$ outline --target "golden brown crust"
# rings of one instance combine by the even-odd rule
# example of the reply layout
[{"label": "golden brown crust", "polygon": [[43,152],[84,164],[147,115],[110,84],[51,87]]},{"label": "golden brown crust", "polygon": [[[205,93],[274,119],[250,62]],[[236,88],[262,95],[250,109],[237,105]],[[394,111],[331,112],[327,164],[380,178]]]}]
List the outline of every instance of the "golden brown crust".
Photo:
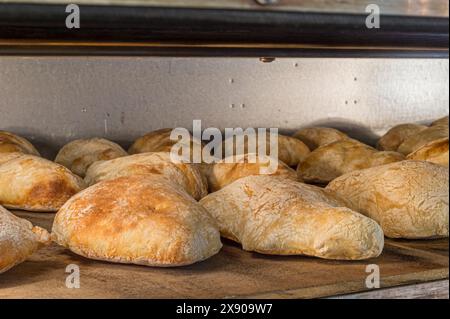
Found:
[{"label": "golden brown crust", "polygon": [[197,200],[207,195],[207,183],[196,164],[174,163],[171,159],[170,154],[166,152],[159,152],[155,153],[147,153],[137,154],[106,161],[100,161],[95,163],[88,169],[85,180],[87,185],[92,185],[100,181],[117,178],[123,176],[156,174],[157,175],[162,175],[181,186],[187,192]]},{"label": "golden brown crust", "polygon": [[135,141],[128,151],[129,154],[133,154],[149,152],[170,152],[171,147],[177,142],[170,140],[170,135],[173,129],[169,128],[162,129],[150,132],[139,138]]},{"label": "golden brown crust", "polygon": [[406,159],[415,160],[420,160],[427,161],[449,167],[449,138],[443,138],[428,143],[423,146],[414,152],[408,155]]},{"label": "golden brown crust", "polygon": [[[296,166],[305,159],[310,152],[309,148],[301,141],[295,138],[278,134],[278,160],[283,162],[289,166]],[[234,143],[230,143],[231,138],[223,142],[223,148],[224,154],[229,156],[236,155],[241,155],[250,153],[253,150],[249,150],[247,137],[241,142],[245,145],[238,145],[238,143],[235,139]],[[267,132],[266,137],[266,155],[270,155],[270,136]],[[258,148],[256,144],[256,148],[255,152],[258,153]],[[271,157],[276,157],[273,153]],[[257,136],[259,134],[254,134]]]},{"label": "golden brown crust", "polygon": [[15,152],[11,153],[0,153],[0,165],[9,161],[17,158],[23,156],[23,153],[18,152]]},{"label": "golden brown crust", "polygon": [[338,141],[344,140],[350,138],[346,134],[338,130],[332,128],[324,127],[313,127],[309,128],[305,128],[298,131],[292,137],[299,139],[308,146],[308,148],[312,151],[319,147]]},{"label": "golden brown crust", "polygon": [[406,156],[407,155],[412,153],[430,142],[443,138],[449,138],[449,127],[446,125],[436,125],[428,128],[416,134],[409,137],[399,146],[398,151]]},{"label": "golden brown crust", "polygon": [[66,167],[79,176],[84,177],[89,166],[93,164],[94,162],[102,160],[108,160],[120,157],[127,156],[128,154],[120,145],[102,138],[92,138],[90,139],[80,139],[72,141],[61,148],[55,159],[55,162]]},{"label": "golden brown crust", "polygon": [[50,243],[50,238],[48,232],[41,228],[32,225],[29,221],[19,218],[0,206],[0,274],[10,269],[16,265],[24,261],[32,254],[42,246]]},{"label": "golden brown crust", "polygon": [[[130,154],[134,154],[150,152],[171,152],[173,146],[179,142],[177,141],[171,140],[170,136],[173,129],[169,128],[159,129],[161,130],[152,131],[137,139],[129,149],[128,152]],[[191,135],[190,148],[192,152],[194,144],[198,145],[202,147],[201,141],[194,140]]]},{"label": "golden brown crust", "polygon": [[300,177],[306,182],[312,183],[325,184],[338,177],[344,174],[352,171],[371,167],[404,160],[404,155],[394,152],[381,152],[369,146],[352,139],[348,139],[331,143],[316,149],[298,166],[297,171]]},{"label": "golden brown crust", "polygon": [[0,131],[0,154],[5,153],[10,153],[17,152],[39,156],[41,155],[39,153],[31,143],[24,138],[9,132],[4,131]]},{"label": "golden brown crust", "polygon": [[262,175],[245,177],[204,198],[200,202],[210,213],[215,219],[223,236],[242,244],[244,250],[267,254],[288,255],[307,255],[330,259],[355,260],[365,259],[379,256],[382,250],[384,242],[382,230],[374,221],[348,208],[347,202],[333,193],[312,185],[308,185],[280,177]]},{"label": "golden brown crust", "polygon": [[383,229],[386,236],[394,238],[427,238],[448,237],[449,200],[448,167],[443,166],[423,161],[414,161],[406,160],[404,161],[353,172],[337,178],[328,185],[327,189],[334,191],[351,202],[352,206],[360,212],[378,222]]},{"label": "golden brown crust", "polygon": [[114,262],[139,264],[153,266],[178,266],[191,264],[208,258],[217,253],[221,247],[220,236],[214,222],[205,210],[193,199],[176,185],[169,182],[162,175],[122,177],[97,183],[71,198],[58,212],[53,225],[52,238],[59,244],[82,256],[89,258]]},{"label": "golden brown crust", "polygon": [[35,211],[46,211],[44,212],[56,211],[72,196],[84,188],[84,183],[82,179],[71,172],[66,168],[60,165],[39,157],[31,155],[22,155],[13,154],[8,161],[0,162],[0,204],[8,208]]},{"label": "golden brown crust", "polygon": [[[210,169],[206,174],[210,192],[214,192],[219,190],[237,180],[244,177],[254,175],[264,175],[261,172],[261,168],[270,166],[268,162],[269,158],[268,156],[259,157],[255,154],[255,158],[256,162],[249,163],[249,154],[239,155],[232,159],[225,159],[211,165]],[[296,172],[284,163],[275,159],[271,159],[277,167],[276,171],[269,175],[281,176],[293,180],[298,180]]]},{"label": "golden brown crust", "polygon": [[416,124],[410,123],[412,124],[401,124],[396,126],[392,128],[384,135],[380,138],[377,144],[377,149],[384,151],[396,151],[403,142],[408,138],[413,135],[417,134],[423,130],[427,129],[427,126]]}]

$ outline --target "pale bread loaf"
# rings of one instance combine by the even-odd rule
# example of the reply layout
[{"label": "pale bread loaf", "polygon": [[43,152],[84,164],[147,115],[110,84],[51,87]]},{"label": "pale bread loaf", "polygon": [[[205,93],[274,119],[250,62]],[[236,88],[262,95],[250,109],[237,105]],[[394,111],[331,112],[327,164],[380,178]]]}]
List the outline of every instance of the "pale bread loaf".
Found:
[{"label": "pale bread loaf", "polygon": [[127,156],[128,154],[121,146],[111,141],[101,138],[92,138],[88,139],[81,139],[75,140],[63,146],[55,158],[55,162],[66,167],[79,176],[84,177],[89,166],[93,164],[94,162],[102,160],[108,160],[120,157]]},{"label": "pale bread loaf", "polygon": [[238,180],[220,190],[205,197],[200,202],[215,219],[221,232],[222,236],[242,244],[244,250],[277,255],[309,255],[328,259],[357,260],[380,256],[384,244],[383,233],[379,225],[374,221],[346,207],[347,203],[332,192],[320,188],[312,185],[308,185],[277,176],[250,176]]},{"label": "pale bread loaf", "polygon": [[313,127],[309,128],[304,128],[296,132],[292,137],[299,139],[308,146],[308,148],[312,151],[319,147],[338,141],[348,139],[348,136],[344,133],[338,130],[332,128],[324,127]]},{"label": "pale bread loaf", "polygon": [[21,263],[25,260],[42,246],[50,243],[50,237],[47,231],[39,227],[33,225],[28,221],[15,216],[0,205],[0,274],[5,272],[15,266]]},{"label": "pale bread loaf", "polygon": [[384,151],[396,151],[399,147],[405,140],[411,136],[416,134],[428,128],[427,126],[416,124],[410,123],[412,124],[401,124],[393,127],[385,134],[380,138],[377,144],[377,149]]},{"label": "pale bread loaf", "polygon": [[[278,134],[278,154],[272,154],[270,147],[270,135],[268,132],[265,139],[266,143],[265,148],[265,155],[269,155],[275,157],[278,155],[278,160],[283,162],[289,166],[296,166],[305,159],[305,158],[310,152],[309,148],[301,141],[295,138]],[[223,143],[223,147],[222,148],[225,156],[241,155],[251,153],[258,153],[259,150],[258,145],[258,134],[251,134],[250,136],[256,140],[256,147],[254,151],[249,146],[248,139],[244,138],[239,141],[234,137],[226,139]]]},{"label": "pale bread loaf", "polygon": [[328,144],[318,148],[309,154],[305,160],[298,166],[297,171],[300,178],[309,183],[325,184],[344,174],[352,171],[376,166],[399,161],[404,160],[404,156],[396,152],[385,152],[379,151],[369,146],[352,139],[347,139]]},{"label": "pale bread loaf", "polygon": [[[162,129],[150,132],[139,138],[132,144],[128,151],[129,154],[134,154],[150,152],[171,152],[173,146],[179,142],[176,140],[171,140],[170,136],[173,129],[169,128]],[[191,135],[190,146],[191,154],[194,150],[194,145],[197,145],[201,149],[203,146],[201,142],[195,139]],[[192,155],[190,158],[192,159]]]},{"label": "pale bread loaf", "polygon": [[[268,168],[269,165],[269,156],[259,156],[254,154],[256,162],[250,162],[249,154],[245,154],[243,155],[238,155],[231,159],[224,159],[210,166],[209,170],[204,171],[205,176],[206,175],[210,192],[214,192],[219,190],[238,179],[248,176],[255,175],[264,175],[261,171],[263,167]],[[274,159],[270,159],[276,163],[276,171],[269,175],[281,176],[293,180],[298,180],[296,171],[289,167],[283,162]],[[233,160],[233,163],[227,162]]]},{"label": "pale bread loaf", "polygon": [[39,152],[36,149],[29,141],[22,137],[12,133],[4,131],[0,131],[0,154],[5,153],[11,153],[16,152],[33,155],[40,156]]},{"label": "pale bread loaf", "polygon": [[406,239],[448,237],[449,201],[449,194],[448,167],[424,161],[413,161],[407,160],[399,162],[353,172],[342,176],[334,180],[327,186],[328,190],[334,191],[349,201],[355,209],[378,222],[383,229],[386,236],[393,238],[408,238]]}]

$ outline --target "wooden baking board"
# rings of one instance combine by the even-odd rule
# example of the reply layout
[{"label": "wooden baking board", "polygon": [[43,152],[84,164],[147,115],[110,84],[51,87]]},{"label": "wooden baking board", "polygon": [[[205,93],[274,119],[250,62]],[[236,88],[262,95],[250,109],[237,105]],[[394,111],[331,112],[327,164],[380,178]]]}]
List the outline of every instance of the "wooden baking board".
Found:
[{"label": "wooden baking board", "polygon": [[[204,262],[182,268],[154,268],[141,266],[114,264],[86,259],[55,245],[42,249],[25,262],[0,276],[0,298],[313,298],[365,292],[369,290],[364,286],[367,275],[365,271],[368,264],[377,264],[380,268],[382,290],[390,287],[408,285],[422,284],[426,282],[448,280],[449,268],[448,240],[410,241],[403,240],[397,241],[387,240],[383,254],[378,258],[365,261],[349,262],[329,261],[316,258],[295,256],[287,257],[268,256],[242,251],[239,246],[230,242],[225,242],[222,251],[217,255]],[[65,284],[67,274],[65,270],[68,264],[77,264],[80,268],[81,289],[68,289]],[[50,229],[54,214],[15,212],[18,216],[26,218],[35,224]]]}]

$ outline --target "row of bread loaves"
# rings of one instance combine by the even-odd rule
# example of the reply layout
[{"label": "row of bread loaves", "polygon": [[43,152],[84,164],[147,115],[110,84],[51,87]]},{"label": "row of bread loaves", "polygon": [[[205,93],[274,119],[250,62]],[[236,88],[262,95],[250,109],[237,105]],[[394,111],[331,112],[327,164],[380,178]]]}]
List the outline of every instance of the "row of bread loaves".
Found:
[{"label": "row of bread loaves", "polygon": [[[0,157],[0,190],[0,203],[7,207],[43,211],[58,210],[53,226],[52,240],[84,257],[114,262],[131,263],[157,266],[175,266],[191,264],[211,257],[221,249],[220,235],[242,244],[243,249],[267,254],[288,255],[307,255],[330,259],[357,260],[379,256],[383,247],[384,235],[396,238],[431,238],[448,237],[448,167],[424,161],[405,161],[403,155],[389,151],[378,151],[331,129],[316,128],[288,139],[278,138],[281,146],[279,151],[290,164],[299,163],[297,173],[309,157],[316,158],[323,170],[336,161],[338,171],[326,171],[334,178],[313,180],[305,173],[298,174],[280,159],[277,163],[278,170],[272,175],[260,176],[260,168],[267,166],[267,157],[257,157],[257,163],[249,163],[249,154],[241,154],[232,164],[225,159],[215,164],[204,166],[202,170],[195,164],[173,163],[167,149],[150,149],[155,152],[129,155],[108,143],[80,143],[72,149],[66,146],[63,164],[85,174],[85,181],[62,166],[8,146]],[[8,236],[16,238],[12,227],[4,226],[13,221],[11,214],[2,209],[5,219],[0,247],[7,246]],[[20,252],[20,247],[4,268],[9,268],[21,261],[34,251]],[[332,181],[325,189],[302,183],[302,179],[320,183]],[[142,140],[139,148],[135,145],[133,153],[139,153],[138,148],[148,150]],[[290,142],[300,137],[306,141],[301,144]],[[17,139],[5,144],[27,144]],[[373,161],[365,165],[357,156]],[[46,240],[36,239],[33,247]],[[341,154],[333,157],[334,150]],[[207,195],[208,184],[212,193]],[[315,173],[320,177],[320,167]],[[305,147],[289,147],[297,144]],[[114,152],[105,151],[105,146]]]}]

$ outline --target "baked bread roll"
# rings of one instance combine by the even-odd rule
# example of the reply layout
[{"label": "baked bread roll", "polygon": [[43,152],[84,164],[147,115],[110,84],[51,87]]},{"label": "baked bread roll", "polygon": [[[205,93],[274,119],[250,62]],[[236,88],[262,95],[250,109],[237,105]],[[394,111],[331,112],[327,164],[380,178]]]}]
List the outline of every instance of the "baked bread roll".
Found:
[{"label": "baked bread roll", "polygon": [[[278,159],[289,166],[296,166],[305,159],[305,158],[310,152],[309,148],[301,141],[295,138],[278,134]],[[234,140],[234,142],[229,138],[223,142],[223,146],[224,156],[241,155],[249,153],[258,153],[257,137],[259,135],[255,133],[256,149],[254,152],[249,147],[247,138],[242,139],[242,141]],[[270,136],[268,132],[266,135],[266,155],[277,156],[274,154],[270,154]]]},{"label": "baked bread roll", "polygon": [[200,202],[216,220],[222,236],[242,244],[244,250],[276,255],[303,255],[314,256],[329,259],[358,260],[380,256],[384,242],[383,233],[379,225],[372,220],[346,207],[346,203],[336,195],[318,187],[301,183],[275,176],[250,176],[238,180],[222,189],[203,198]]},{"label": "baked bread roll", "polygon": [[322,127],[313,127],[309,128],[304,128],[296,132],[292,137],[299,139],[308,146],[308,148],[312,151],[321,146],[329,144],[334,142],[343,140],[348,139],[348,136],[344,133],[338,130],[332,128]]},{"label": "baked bread roll", "polygon": [[71,171],[79,176],[84,177],[89,166],[95,162],[101,160],[108,160],[120,157],[127,156],[128,154],[122,147],[115,143],[102,138],[93,138],[89,139],[80,139],[72,141],[61,148],[55,159],[55,162],[69,168]]},{"label": "baked bread roll", "polygon": [[47,231],[39,227],[34,227],[29,221],[17,217],[2,207],[0,205],[0,274],[5,272],[25,260],[42,246],[50,243],[50,237]]},{"label": "baked bread roll", "polygon": [[[165,128],[159,130],[153,131],[137,139],[129,149],[128,152],[130,154],[135,154],[149,152],[171,152],[173,146],[178,143],[178,141],[174,141],[169,138],[173,129],[169,128]],[[201,146],[202,147],[201,141],[198,141],[191,136],[190,147],[192,152],[194,144]]]},{"label": "baked bread roll", "polygon": [[327,186],[328,190],[334,191],[351,202],[352,206],[360,212],[378,222],[381,226],[386,236],[393,238],[401,238],[414,239],[448,237],[449,205],[449,194],[448,167],[443,166],[423,161],[407,161],[400,162],[353,172],[342,176],[334,180]]},{"label": "baked bread roll", "polygon": [[231,183],[243,177],[255,175],[265,175],[261,168],[269,168],[269,160],[273,160],[277,168],[275,172],[269,175],[281,176],[282,177],[293,180],[298,180],[296,171],[289,167],[284,163],[275,159],[271,159],[267,156],[259,157],[258,155],[254,154],[256,161],[249,159],[249,154],[239,155],[232,159],[225,159],[211,165],[208,171],[205,172],[207,179],[210,192],[214,192],[219,190]]},{"label": "baked bread roll", "polygon": [[445,117],[439,119],[435,121],[431,124],[431,126],[444,125],[449,126],[449,116],[445,116]]},{"label": "baked bread roll", "polygon": [[381,152],[369,146],[351,139],[338,141],[318,148],[309,154],[307,158],[297,167],[297,172],[304,181],[310,183],[325,184],[338,177],[344,174],[352,171],[404,160],[404,155],[394,152]]},{"label": "baked bread roll", "polygon": [[131,155],[107,161],[100,161],[93,164],[88,169],[85,179],[86,185],[92,185],[101,181],[124,176],[153,174],[162,175],[171,181],[178,184],[189,194],[197,200],[207,195],[207,183],[196,164],[173,163],[169,153],[165,152],[158,152],[156,153],[146,153]]},{"label": "baked bread roll", "polygon": [[39,152],[35,148],[31,143],[24,138],[9,132],[4,131],[0,131],[0,154],[5,153],[11,153],[16,152],[33,155],[40,156]]},{"label": "baked bread roll", "polygon": [[37,156],[14,153],[9,156],[9,160],[4,160],[0,161],[0,204],[8,208],[47,212],[56,211],[72,196],[81,190],[84,186],[83,180],[65,167]]},{"label": "baked bread roll", "polygon": [[414,160],[418,160],[427,161],[445,166],[449,166],[449,138],[443,138],[428,143],[423,146],[414,152],[408,155],[406,159]]},{"label": "baked bread roll", "polygon": [[436,125],[428,128],[422,131],[407,138],[399,147],[397,151],[405,155],[411,154],[417,150],[430,142],[443,138],[449,138],[449,127],[446,125]]},{"label": "baked bread roll", "polygon": [[427,129],[427,126],[416,124],[401,124],[392,128],[384,135],[380,138],[377,144],[377,149],[384,151],[397,151],[398,147],[410,136],[415,135],[424,130]]},{"label": "baked bread roll", "polygon": [[75,253],[88,258],[120,263],[128,263],[152,266],[178,266],[187,265],[207,259],[217,253],[222,247],[219,232],[208,212],[191,197],[175,184],[170,183],[163,176],[147,176],[129,176],[101,182],[90,187],[71,198],[57,213],[53,224],[52,239]]}]

